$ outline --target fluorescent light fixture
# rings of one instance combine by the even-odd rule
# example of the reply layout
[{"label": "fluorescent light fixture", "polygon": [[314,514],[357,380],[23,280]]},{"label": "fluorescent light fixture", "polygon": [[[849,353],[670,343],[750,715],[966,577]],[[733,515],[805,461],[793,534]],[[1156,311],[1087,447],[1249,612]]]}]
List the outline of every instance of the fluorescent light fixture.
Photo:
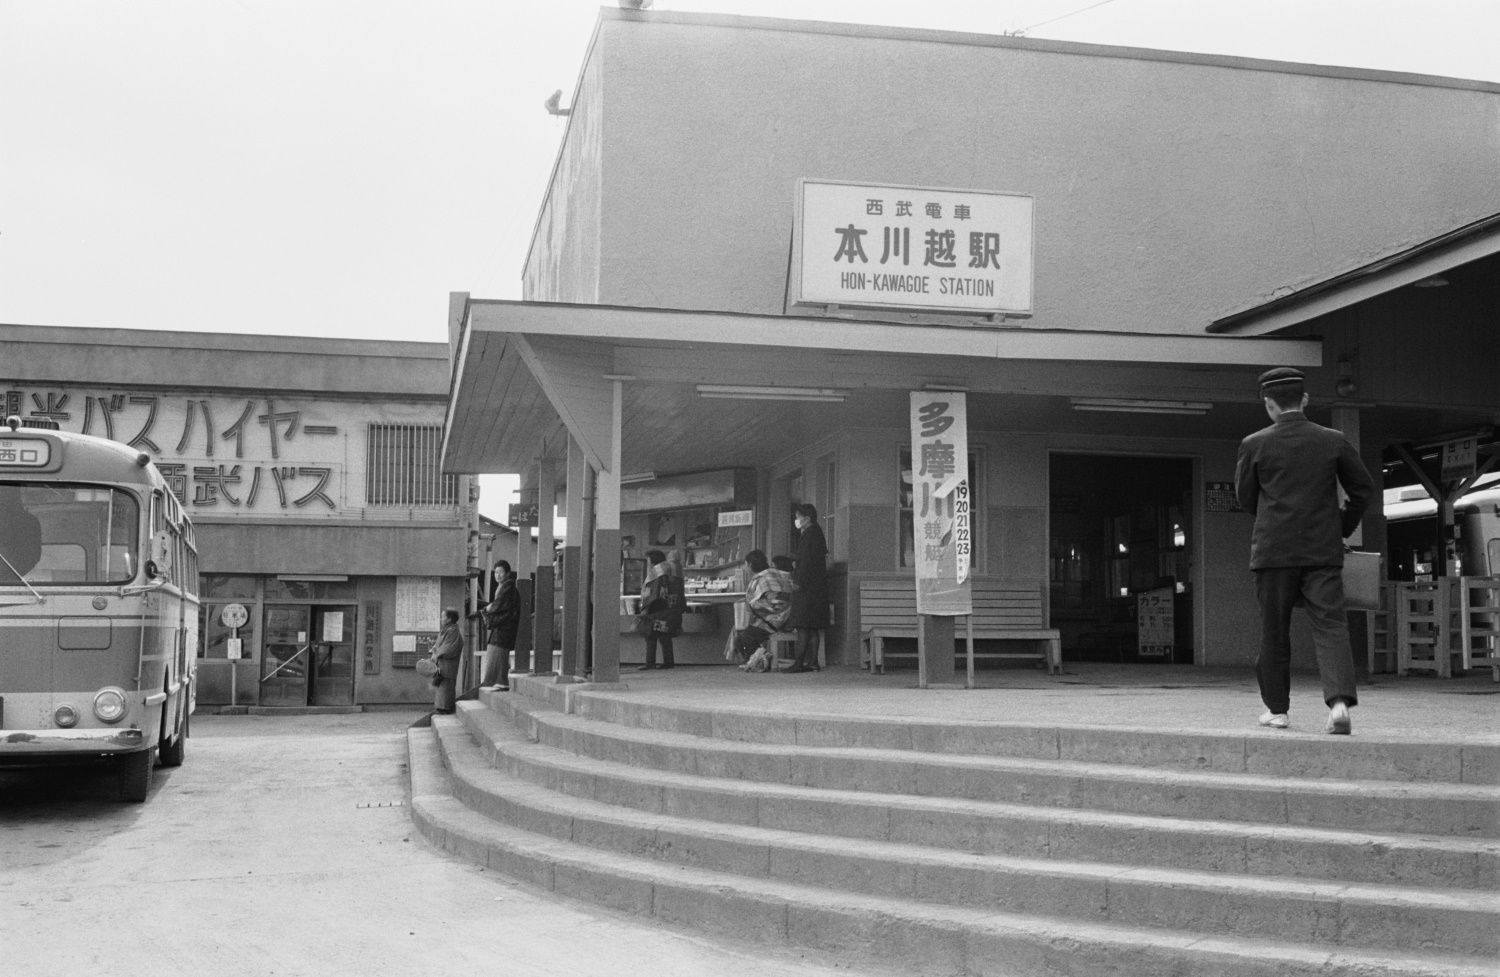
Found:
[{"label": "fluorescent light fixture", "polygon": [[631,473],[622,475],[619,482],[623,485],[635,484],[657,480],[657,474],[653,471],[642,471],[644,472]]},{"label": "fluorescent light fixture", "polygon": [[700,384],[695,387],[700,397],[714,399],[775,400],[789,401],[844,402],[849,391],[834,388],[789,387],[781,386],[748,386]]},{"label": "fluorescent light fixture", "polygon": [[1073,397],[1070,402],[1073,409],[1081,411],[1130,413],[1144,413],[1190,415],[1204,415],[1214,406],[1208,402],[1198,402],[1119,398],[1095,398]]}]

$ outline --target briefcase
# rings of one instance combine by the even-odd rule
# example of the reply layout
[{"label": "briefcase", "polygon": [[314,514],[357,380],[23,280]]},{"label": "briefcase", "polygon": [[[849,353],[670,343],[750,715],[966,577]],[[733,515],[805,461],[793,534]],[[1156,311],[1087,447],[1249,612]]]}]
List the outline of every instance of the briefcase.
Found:
[{"label": "briefcase", "polygon": [[1342,573],[1346,610],[1379,610],[1381,605],[1382,555],[1378,552],[1371,552],[1350,550],[1345,552]]}]

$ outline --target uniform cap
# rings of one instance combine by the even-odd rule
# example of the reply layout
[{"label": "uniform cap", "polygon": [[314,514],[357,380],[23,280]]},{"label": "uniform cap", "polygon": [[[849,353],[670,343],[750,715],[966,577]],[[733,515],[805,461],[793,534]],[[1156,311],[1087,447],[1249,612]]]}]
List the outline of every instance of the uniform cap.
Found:
[{"label": "uniform cap", "polygon": [[1272,369],[1262,373],[1258,379],[1259,388],[1263,394],[1268,392],[1268,388],[1292,383],[1301,384],[1305,381],[1305,376],[1302,371],[1287,367]]}]

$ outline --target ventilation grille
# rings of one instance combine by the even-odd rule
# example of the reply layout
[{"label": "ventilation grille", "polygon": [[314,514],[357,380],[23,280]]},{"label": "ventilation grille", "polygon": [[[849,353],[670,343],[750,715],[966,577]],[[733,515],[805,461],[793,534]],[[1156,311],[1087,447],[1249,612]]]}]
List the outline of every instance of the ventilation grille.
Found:
[{"label": "ventilation grille", "polygon": [[368,456],[366,478],[366,503],[373,506],[410,507],[457,506],[457,476],[443,474],[441,470],[441,427],[433,425],[370,424],[368,430]]}]

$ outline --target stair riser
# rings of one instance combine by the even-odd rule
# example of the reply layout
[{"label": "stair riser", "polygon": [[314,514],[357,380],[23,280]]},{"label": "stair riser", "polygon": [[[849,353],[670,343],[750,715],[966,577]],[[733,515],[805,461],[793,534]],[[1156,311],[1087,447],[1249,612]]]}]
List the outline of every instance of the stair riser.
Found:
[{"label": "stair riser", "polygon": [[[1117,977],[1123,973],[1170,977],[1352,977],[1489,977],[1489,963],[1440,960],[1396,953],[1350,957],[1316,948],[1288,948],[1281,939],[1254,949],[1225,939],[1190,934],[1097,934],[1024,918],[980,917],[969,923],[941,918],[936,910],[858,901],[826,889],[795,895],[761,892],[753,882],[730,886],[697,884],[667,867],[662,874],[598,869],[601,857],[542,836],[526,835],[504,844],[485,839],[498,827],[463,809],[452,798],[431,796],[452,784],[439,759],[432,730],[412,731],[412,817],[427,840],[480,865],[567,896],[720,935],[727,935],[777,945],[825,950],[857,967],[860,960],[878,960],[882,966],[914,973],[951,973],[985,977],[1050,974],[1056,977]],[[459,829],[464,817],[481,825],[475,835]],[[548,815],[543,823],[554,824],[560,819]]]},{"label": "stair riser", "polygon": [[1044,809],[1023,817],[1002,817],[987,813],[909,810],[883,804],[756,795],[752,783],[737,791],[669,785],[644,786],[596,774],[578,775],[501,751],[496,765],[510,775],[568,795],[680,817],[795,831],[817,824],[819,833],[930,846],[943,850],[1076,861],[1130,862],[1171,868],[1329,880],[1486,889],[1500,883],[1500,842],[1488,852],[1451,852],[1373,845],[1354,840],[1344,842],[1301,839],[1270,829],[1250,837],[1210,832],[1071,823]]},{"label": "stair riser", "polygon": [[884,965],[914,973],[959,973],[983,977],[1013,977],[1017,974],[1046,974],[1061,977],[1118,977],[1121,973],[1175,975],[1211,973],[1219,977],[1326,977],[1326,956],[1310,955],[1303,967],[1289,967],[1284,960],[1262,962],[1233,956],[1216,957],[1194,951],[1185,940],[1179,947],[1129,947],[1028,939],[1022,934],[977,932],[960,925],[900,917],[838,906],[837,901],[795,903],[714,887],[629,878],[558,861],[543,850],[485,844],[483,839],[440,827],[418,804],[412,814],[427,841],[463,859],[566,897],[682,927],[774,946],[807,947],[847,959],[878,960]]},{"label": "stair riser", "polygon": [[[822,747],[883,749],[945,755],[971,755],[1120,764],[1136,767],[1343,780],[1500,784],[1500,747],[1484,744],[1471,745],[1394,743],[1339,737],[1308,737],[1252,728],[1242,733],[1164,735],[1157,731],[1105,728],[1007,726],[850,718],[814,718],[719,712],[680,706],[670,707],[583,691],[571,698],[572,711],[583,717],[624,726],[690,734],[736,742]],[[1307,717],[1306,732],[1321,731],[1321,718]]]},{"label": "stair riser", "polygon": [[[702,835],[662,824],[648,813],[629,821],[533,809],[522,800],[501,799],[476,786],[463,763],[452,762],[455,792],[467,805],[503,823],[598,849],[682,865],[867,894],[1006,912],[1063,916],[1096,922],[1227,933],[1248,937],[1343,944],[1353,932],[1360,935],[1354,946],[1400,948],[1424,938],[1461,952],[1480,953],[1500,949],[1492,935],[1500,922],[1491,915],[1437,912],[1421,907],[1325,901],[1292,891],[1266,895],[1226,888],[1204,890],[1134,878],[1128,869],[1113,876],[1041,874],[1022,867],[939,864],[825,851],[812,844],[771,847],[761,841]],[[785,827],[805,831],[817,821]]]},{"label": "stair riser", "polygon": [[570,753],[633,766],[702,776],[822,788],[916,795],[1140,815],[1347,830],[1469,837],[1500,837],[1500,822],[1492,802],[1422,796],[1389,796],[1352,790],[1323,794],[1254,785],[1185,785],[1133,779],[1088,777],[1062,771],[1028,770],[994,774],[938,763],[922,763],[919,757],[825,757],[813,753],[771,754],[710,743],[692,748],[636,741],[626,737],[577,729],[503,698],[491,705],[513,720],[528,738]]},{"label": "stair riser", "polygon": [[1158,943],[1102,942],[1041,936],[1015,929],[999,931],[844,906],[835,893],[817,900],[789,901],[722,887],[685,884],[669,879],[626,877],[564,860],[562,854],[544,846],[493,845],[478,837],[443,827],[420,801],[413,806],[413,819],[428,842],[468,861],[567,897],[706,933],[768,945],[818,950],[847,961],[878,960],[882,966],[912,973],[950,973],[978,977],[1015,977],[1019,974],[1059,977],[1119,977],[1123,974],[1168,977],[1326,977],[1356,974],[1360,977],[1481,977],[1481,968],[1396,959],[1345,966],[1337,954],[1283,951],[1273,959],[1256,959],[1213,941],[1196,938],[1164,938]]}]

